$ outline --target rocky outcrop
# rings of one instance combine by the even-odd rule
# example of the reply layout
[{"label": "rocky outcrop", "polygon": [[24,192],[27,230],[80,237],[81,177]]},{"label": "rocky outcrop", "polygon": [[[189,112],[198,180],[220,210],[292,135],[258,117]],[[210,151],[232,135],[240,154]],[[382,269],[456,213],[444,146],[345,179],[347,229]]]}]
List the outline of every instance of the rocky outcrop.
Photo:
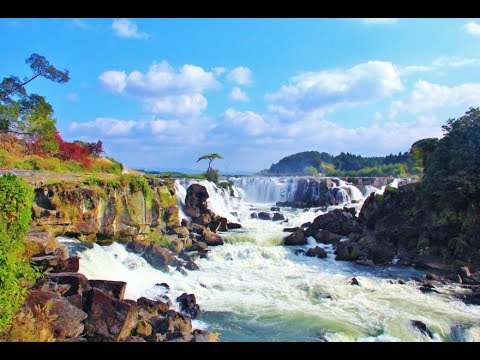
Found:
[{"label": "rocky outcrop", "polygon": [[108,243],[118,239],[124,241],[136,240],[141,241],[147,241],[152,231],[158,231],[166,226],[174,226],[179,225],[177,201],[173,182],[168,180],[148,179],[138,176],[114,178],[110,180],[88,179],[43,186],[35,189],[35,202],[33,206],[33,215],[32,225],[34,229],[47,228],[54,236],[63,235],[75,237],[83,241],[90,241],[102,243]]},{"label": "rocky outcrop", "polygon": [[284,238],[284,245],[303,245],[307,244],[307,241],[304,232],[300,229],[296,230],[296,231]]}]

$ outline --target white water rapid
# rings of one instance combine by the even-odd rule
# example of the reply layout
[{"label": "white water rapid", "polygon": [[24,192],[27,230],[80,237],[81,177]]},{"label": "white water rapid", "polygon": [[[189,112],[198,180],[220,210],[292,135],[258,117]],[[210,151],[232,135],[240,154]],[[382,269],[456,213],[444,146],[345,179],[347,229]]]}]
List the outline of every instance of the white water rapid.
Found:
[{"label": "white water rapid", "polygon": [[[322,213],[319,209],[303,209],[281,208],[287,222],[251,219],[251,212],[268,211],[278,200],[287,200],[296,187],[294,178],[251,178],[235,180],[236,187],[233,198],[228,192],[208,182],[182,179],[175,182],[179,203],[183,205],[187,187],[194,182],[204,184],[210,195],[209,206],[212,211],[242,225],[241,229],[222,234],[227,244],[211,248],[208,258],[196,260],[200,271],[188,271],[185,277],[172,268],[169,274],[153,269],[142,257],[126,251],[124,246],[116,243],[103,247],[96,245],[91,249],[80,251],[80,272],[91,278],[127,281],[126,297],[135,299],[141,296],[156,298],[166,295],[175,303],[174,299],[183,292],[194,293],[203,313],[193,325],[220,333],[220,340],[228,341],[480,341],[480,306],[467,305],[452,296],[453,287],[437,287],[440,293],[423,294],[409,277],[413,275],[422,276],[419,272],[410,268],[390,267],[364,267],[349,262],[335,261],[332,247],[322,245],[328,252],[328,259],[311,258],[294,254],[294,250],[318,246],[312,237],[304,247],[281,245],[285,227],[299,226]],[[339,187],[348,189],[350,199],[362,202],[366,198],[355,186],[340,182]],[[410,320],[422,320],[434,334],[432,339],[411,326]],[[361,286],[349,286],[349,280],[355,275]],[[388,279],[404,278],[407,282],[404,286]],[[172,288],[168,291],[155,284],[167,282]],[[62,237],[63,242],[75,242]],[[382,192],[382,188],[370,191]]]}]

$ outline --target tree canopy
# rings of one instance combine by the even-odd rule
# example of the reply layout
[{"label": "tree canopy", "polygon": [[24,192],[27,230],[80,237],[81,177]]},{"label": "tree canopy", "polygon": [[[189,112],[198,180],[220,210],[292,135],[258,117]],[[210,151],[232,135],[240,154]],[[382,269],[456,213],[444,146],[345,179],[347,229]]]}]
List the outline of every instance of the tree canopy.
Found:
[{"label": "tree canopy", "polygon": [[223,159],[223,158],[220,154],[216,153],[211,153],[213,154],[207,154],[202,156],[198,158],[197,163],[202,160],[208,160],[209,162],[207,172],[211,171],[211,163],[216,159]]}]

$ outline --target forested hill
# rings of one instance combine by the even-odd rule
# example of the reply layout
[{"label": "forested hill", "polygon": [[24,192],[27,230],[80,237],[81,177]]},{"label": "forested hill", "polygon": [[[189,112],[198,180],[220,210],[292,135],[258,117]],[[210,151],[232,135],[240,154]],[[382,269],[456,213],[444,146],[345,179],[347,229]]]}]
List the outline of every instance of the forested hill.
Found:
[{"label": "forested hill", "polygon": [[418,173],[421,169],[415,166],[409,152],[407,152],[396,155],[391,154],[384,157],[364,157],[348,153],[344,153],[334,156],[325,152],[311,151],[307,151],[291,155],[281,159],[278,163],[274,164],[267,170],[262,171],[262,174],[269,175],[310,175],[343,176],[402,176]]}]

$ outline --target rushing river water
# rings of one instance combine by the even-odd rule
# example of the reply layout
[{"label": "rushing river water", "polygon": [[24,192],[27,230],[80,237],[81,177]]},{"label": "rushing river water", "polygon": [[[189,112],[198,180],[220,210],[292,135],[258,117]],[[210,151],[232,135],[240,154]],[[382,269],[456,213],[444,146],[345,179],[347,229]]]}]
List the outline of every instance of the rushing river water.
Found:
[{"label": "rushing river water", "polygon": [[[168,274],[152,268],[142,257],[126,251],[124,246],[116,243],[103,247],[96,245],[91,249],[80,251],[80,272],[91,278],[127,281],[126,298],[136,299],[141,296],[156,298],[166,295],[173,300],[183,292],[194,293],[202,310],[201,316],[193,322],[194,326],[218,332],[222,341],[480,341],[480,306],[467,305],[453,297],[454,285],[438,287],[440,294],[433,293],[423,294],[409,277],[423,274],[411,268],[389,267],[365,267],[348,262],[334,261],[333,248],[323,246],[328,252],[327,260],[294,255],[294,250],[301,248],[306,249],[317,245],[312,237],[306,246],[285,247],[281,245],[284,227],[298,226],[323,213],[318,209],[301,209],[281,208],[287,222],[275,222],[250,218],[251,212],[268,211],[278,198],[287,199],[288,183],[283,192],[269,184],[260,183],[256,188],[251,180],[236,180],[235,197],[205,181],[198,181],[206,186],[210,195],[209,206],[214,212],[242,224],[242,228],[222,234],[226,240],[226,245],[211,248],[208,258],[195,260],[201,271],[187,271],[187,277],[172,269]],[[422,320],[433,333],[433,340],[411,326],[411,320]],[[183,203],[187,188],[192,180],[176,180],[179,204]],[[349,193],[350,198],[358,201],[358,193],[347,184],[340,183]],[[349,285],[349,279],[356,277],[361,286]],[[400,278],[407,280],[405,286],[390,280]],[[169,283],[170,290],[154,285],[163,282]],[[63,238],[64,242],[74,245],[75,241]],[[267,202],[249,202],[261,199]],[[261,191],[277,192],[267,194]],[[381,190],[367,189],[368,192]]]}]

